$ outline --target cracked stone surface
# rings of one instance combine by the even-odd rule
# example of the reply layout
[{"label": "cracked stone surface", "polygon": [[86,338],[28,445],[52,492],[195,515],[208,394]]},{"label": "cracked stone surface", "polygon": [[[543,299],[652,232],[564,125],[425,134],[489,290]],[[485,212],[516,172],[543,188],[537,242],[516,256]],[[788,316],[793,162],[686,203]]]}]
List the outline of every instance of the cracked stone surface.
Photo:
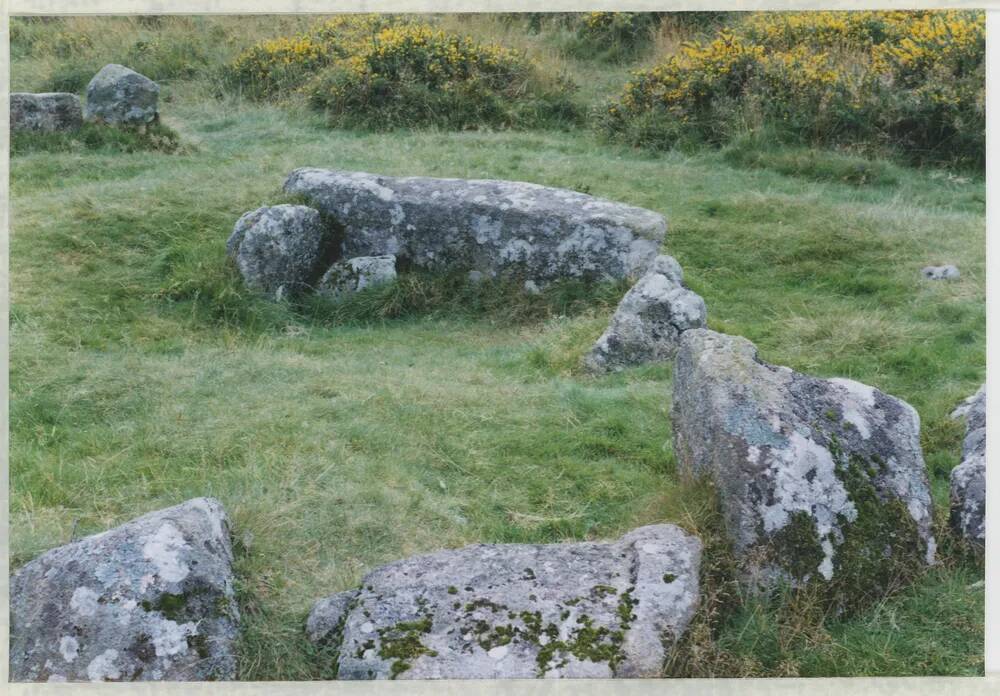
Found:
[{"label": "cracked stone surface", "polygon": [[332,231],[324,224],[318,211],[306,206],[284,204],[259,208],[240,216],[227,243],[227,253],[232,258],[248,287],[279,299],[297,294],[314,287],[329,266],[330,257],[335,253],[335,242]]},{"label": "cracked stone surface", "polygon": [[11,93],[10,98],[10,126],[12,130],[47,132],[74,130],[82,126],[82,107],[78,95],[67,93]]},{"label": "cracked stone surface", "polygon": [[233,589],[232,556],[227,519],[221,504],[213,498],[198,498],[141,517],[113,529],[49,551],[23,566],[11,578],[11,622],[10,665],[12,681],[112,681],[235,680],[236,664],[233,652],[239,620]]},{"label": "cracked stone surface", "polygon": [[324,274],[318,284],[318,292],[338,297],[391,282],[396,279],[396,257],[391,255],[358,257],[334,263]]},{"label": "cracked stone surface", "polygon": [[932,532],[931,498],[919,438],[919,416],[911,406],[872,387],[847,379],[820,379],[759,361],[755,347],[746,339],[695,328],[683,334],[675,365],[673,403],[674,445],[680,473],[711,479],[717,491],[730,537],[743,566],[744,583],[763,588],[786,582],[798,587],[810,581],[843,580],[874,585],[899,562],[917,565],[933,563],[936,545]]},{"label": "cracked stone surface", "polygon": [[666,220],[656,212],[571,191],[522,182],[382,176],[368,173],[302,168],[293,171],[284,184],[285,192],[304,195],[310,203],[344,227],[343,257],[394,255],[411,267],[440,271],[477,272],[490,277],[506,273],[540,284],[562,278],[630,278],[640,276],[653,260],[666,233]]},{"label": "cracked stone surface", "polygon": [[669,256],[661,255],[655,258],[648,272],[628,292],[617,307],[608,327],[584,359],[584,366],[593,373],[601,373],[638,365],[672,359],[677,350],[681,334],[688,329],[704,327],[706,320],[706,307],[702,298],[682,285],[682,271],[676,260]]},{"label": "cracked stone surface", "polygon": [[952,470],[950,478],[950,522],[953,529],[966,540],[979,546],[985,546],[986,474],[986,387],[984,383],[975,394],[964,401],[952,414],[953,418],[966,420],[966,434],[963,444],[962,462]]},{"label": "cracked stone surface", "polygon": [[689,623],[697,605],[701,543],[674,525],[652,525],[633,530],[616,541],[540,545],[518,544],[481,544],[406,559],[369,572],[358,591],[341,593],[317,602],[306,626],[312,641],[340,641],[338,679],[657,677],[666,657]]},{"label": "cracked stone surface", "polygon": [[107,64],[91,80],[87,86],[84,116],[88,121],[98,121],[115,125],[142,125],[150,123],[158,119],[158,99],[160,88],[154,81],[120,64]]}]

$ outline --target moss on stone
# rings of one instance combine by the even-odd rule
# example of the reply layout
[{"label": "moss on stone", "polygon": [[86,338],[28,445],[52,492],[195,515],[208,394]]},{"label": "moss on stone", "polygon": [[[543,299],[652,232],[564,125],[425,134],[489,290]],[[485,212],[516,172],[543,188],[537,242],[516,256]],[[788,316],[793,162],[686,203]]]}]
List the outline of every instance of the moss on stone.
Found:
[{"label": "moss on stone", "polygon": [[411,665],[408,661],[423,655],[436,656],[437,652],[430,649],[422,643],[421,636],[430,632],[432,627],[432,619],[426,615],[416,621],[400,622],[390,627],[377,630],[380,640],[379,657],[395,660],[390,668],[390,678],[394,679],[400,674],[409,669]]},{"label": "moss on stone", "polygon": [[771,561],[789,573],[797,582],[804,582],[817,573],[818,567],[825,557],[820,538],[815,526],[815,521],[809,513],[803,510],[792,512],[786,525],[772,535],[769,540]]}]

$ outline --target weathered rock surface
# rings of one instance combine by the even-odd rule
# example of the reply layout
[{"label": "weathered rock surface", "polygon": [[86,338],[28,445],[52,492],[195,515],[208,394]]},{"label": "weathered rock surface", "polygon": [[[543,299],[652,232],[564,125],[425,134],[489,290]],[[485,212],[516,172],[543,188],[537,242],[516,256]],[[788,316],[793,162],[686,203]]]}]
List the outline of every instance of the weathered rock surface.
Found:
[{"label": "weathered rock surface", "polygon": [[86,119],[116,125],[142,125],[150,123],[158,119],[158,100],[160,88],[154,81],[124,66],[117,64],[107,64],[91,80],[87,86],[85,115]]},{"label": "weathered rock surface", "polygon": [[680,266],[672,257],[661,255],[655,258],[648,272],[632,287],[619,304],[608,327],[584,359],[584,365],[590,372],[599,373],[647,363],[672,359],[676,352],[681,334],[688,329],[704,327],[706,320],[706,307],[702,298],[682,285],[682,272]]},{"label": "weathered rock surface", "polygon": [[261,207],[240,217],[227,243],[227,252],[236,264],[248,287],[279,298],[296,294],[314,286],[322,274],[329,266],[331,255],[336,252],[334,238],[316,210],[305,206],[287,204]]},{"label": "weathered rock surface", "polygon": [[232,557],[226,514],[218,500],[200,497],[139,518],[108,531],[47,552],[19,569],[11,578],[11,679],[17,681],[234,680],[235,676],[234,644],[239,618],[233,590]]},{"label": "weathered rock surface", "polygon": [[673,525],[653,525],[634,530],[615,542],[589,542],[543,545],[477,545],[411,558],[378,568],[367,575],[357,593],[342,593],[317,603],[309,620],[309,632],[314,641],[342,637],[339,652],[339,679],[424,678],[640,677],[657,676],[670,649],[683,633],[697,606],[701,543]]},{"label": "weathered rock surface", "polygon": [[963,445],[962,462],[951,471],[950,520],[952,528],[965,539],[980,546],[985,545],[986,475],[986,384],[954,411],[952,417],[966,419],[966,434]]},{"label": "weathered rock surface", "polygon": [[319,292],[325,293],[335,296],[342,296],[368,288],[386,284],[396,279],[396,256],[388,255],[382,256],[357,257],[338,262],[331,266],[321,278],[318,285]]},{"label": "weathered rock surface", "polygon": [[410,266],[431,270],[478,271],[488,276],[510,274],[540,283],[563,278],[623,278],[640,276],[655,256],[666,232],[665,219],[655,212],[571,191],[512,181],[443,179],[416,177],[397,178],[366,173],[304,168],[293,171],[285,183],[285,191],[305,195],[308,202],[344,226],[343,257],[394,255]]},{"label": "weathered rock surface", "polygon": [[69,93],[11,93],[10,98],[10,126],[12,130],[21,131],[49,132],[75,130],[82,125],[82,109],[79,97]]},{"label": "weathered rock surface", "polygon": [[751,587],[768,587],[785,582],[799,587],[811,581],[835,581],[844,592],[876,592],[897,570],[933,562],[936,546],[932,531],[931,499],[919,439],[919,416],[908,404],[864,384],[844,379],[819,379],[759,361],[755,346],[745,339],[696,328],[683,334],[675,363],[673,405],[674,444],[680,472],[709,478],[716,488],[730,537],[743,565],[744,581]]},{"label": "weathered rock surface", "polygon": [[924,279],[935,280],[954,279],[960,277],[960,271],[953,265],[944,265],[942,266],[929,266],[925,267],[921,270],[921,274]]}]

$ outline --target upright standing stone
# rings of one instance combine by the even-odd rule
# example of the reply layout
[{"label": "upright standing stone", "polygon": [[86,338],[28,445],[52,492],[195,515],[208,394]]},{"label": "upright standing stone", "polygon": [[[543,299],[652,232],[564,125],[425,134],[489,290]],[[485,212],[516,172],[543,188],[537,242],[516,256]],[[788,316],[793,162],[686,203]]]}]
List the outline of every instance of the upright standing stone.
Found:
[{"label": "upright standing stone", "polygon": [[76,130],[82,125],[82,113],[80,100],[75,94],[63,93],[11,93],[10,98],[10,130],[19,131],[50,132]]},{"label": "upright standing stone", "polygon": [[966,434],[963,444],[962,462],[952,470],[950,478],[950,520],[952,528],[964,539],[983,548],[985,544],[986,479],[986,388],[985,383],[977,392],[952,413],[953,417],[966,419]]},{"label": "upright standing stone", "polygon": [[87,120],[103,122],[114,125],[146,125],[158,119],[158,106],[159,86],[152,80],[124,66],[117,64],[110,64],[103,67],[91,80],[87,86],[85,116]]},{"label": "upright standing stone", "polygon": [[674,445],[680,472],[709,479],[717,490],[729,534],[743,566],[745,583],[769,588],[784,582],[798,587],[815,580],[832,591],[837,602],[880,593],[898,574],[933,562],[935,554],[930,493],[920,445],[918,413],[908,404],[869,386],[846,379],[819,379],[759,361],[755,347],[748,340],[697,328],[683,333],[675,364],[673,404]]},{"label": "upright standing stone", "polygon": [[545,545],[483,544],[411,558],[377,568],[364,578],[361,589],[318,601],[306,627],[312,640],[319,642],[339,641],[339,679],[442,679],[562,677],[655,677],[697,608],[701,542],[671,524],[638,528],[614,542],[583,542]]},{"label": "upright standing stone", "polygon": [[234,595],[230,539],[226,515],[219,501],[200,497],[174,507],[148,514],[124,525],[47,552],[19,569],[11,579],[11,632],[10,657],[12,681],[89,681],[232,680],[236,675],[234,650],[239,617]]}]

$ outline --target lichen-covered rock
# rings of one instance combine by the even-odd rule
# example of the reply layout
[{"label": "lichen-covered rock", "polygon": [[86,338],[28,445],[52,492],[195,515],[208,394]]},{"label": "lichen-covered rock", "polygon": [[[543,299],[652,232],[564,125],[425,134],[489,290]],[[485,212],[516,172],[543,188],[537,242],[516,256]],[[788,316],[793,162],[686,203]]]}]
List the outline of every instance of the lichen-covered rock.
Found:
[{"label": "lichen-covered rock", "polygon": [[322,273],[329,267],[331,256],[336,253],[336,243],[331,230],[324,224],[318,211],[305,206],[287,204],[262,207],[240,216],[227,243],[227,252],[234,261],[248,287],[278,298],[297,294],[316,285]]},{"label": "lichen-covered rock", "polygon": [[919,416],[908,404],[867,385],[844,379],[820,379],[761,362],[751,342],[699,328],[683,333],[675,364],[673,404],[674,445],[680,472],[710,479],[718,494],[728,530],[743,567],[743,580],[751,587],[771,587],[784,582],[798,587],[813,582],[826,588],[837,604],[879,592],[898,572],[915,569],[934,560],[931,499],[919,439]]},{"label": "lichen-covered rock", "polygon": [[667,228],[661,214],[571,191],[512,181],[443,179],[416,177],[396,178],[365,173],[303,168],[293,171],[285,183],[285,192],[300,194],[344,227],[343,258],[391,254],[415,267],[431,270],[478,271],[488,276],[508,274],[542,283],[563,278],[624,278],[641,276],[656,254]]},{"label": "lichen-covered rock", "polygon": [[599,373],[647,363],[671,359],[676,352],[681,334],[688,329],[705,327],[706,309],[702,297],[682,286],[682,270],[672,257],[661,255],[655,259],[648,272],[632,287],[619,304],[608,327],[584,358],[584,365],[590,372]]},{"label": "lichen-covered rock", "polygon": [[232,555],[226,516],[220,502],[209,498],[200,498],[138,518],[121,526],[50,551],[23,566],[11,578],[11,623],[10,668],[13,681],[91,681],[230,680],[235,678],[234,645],[239,619],[233,588]]},{"label": "lichen-covered rock", "polygon": [[91,80],[87,86],[85,116],[87,120],[102,122],[115,125],[144,125],[158,120],[158,99],[160,88],[154,81],[124,66],[117,64],[107,64]]},{"label": "lichen-covered rock", "polygon": [[953,265],[945,265],[941,266],[929,266],[925,267],[921,270],[921,274],[924,279],[935,280],[939,280],[954,279],[960,277],[960,271]]},{"label": "lichen-covered rock", "polygon": [[318,284],[318,292],[337,296],[341,296],[388,283],[396,279],[396,257],[391,255],[358,257],[338,262],[331,266],[322,277]]},{"label": "lichen-covered rock", "polygon": [[82,109],[79,97],[69,93],[11,93],[10,98],[10,128],[14,131],[52,132],[74,130],[82,126]]},{"label": "lichen-covered rock", "polygon": [[339,679],[427,678],[639,677],[658,676],[666,656],[683,633],[697,606],[701,543],[673,525],[653,525],[634,530],[615,542],[584,542],[546,545],[482,544],[411,558],[378,568],[366,576],[359,591],[340,594],[317,603],[310,618],[310,635],[315,640],[339,639]]},{"label": "lichen-covered rock", "polygon": [[960,405],[951,415],[955,418],[964,418],[966,422],[966,434],[963,444],[962,462],[952,470],[950,478],[950,520],[952,528],[967,541],[980,546],[985,546],[986,472],[986,388],[985,383],[975,394]]}]

